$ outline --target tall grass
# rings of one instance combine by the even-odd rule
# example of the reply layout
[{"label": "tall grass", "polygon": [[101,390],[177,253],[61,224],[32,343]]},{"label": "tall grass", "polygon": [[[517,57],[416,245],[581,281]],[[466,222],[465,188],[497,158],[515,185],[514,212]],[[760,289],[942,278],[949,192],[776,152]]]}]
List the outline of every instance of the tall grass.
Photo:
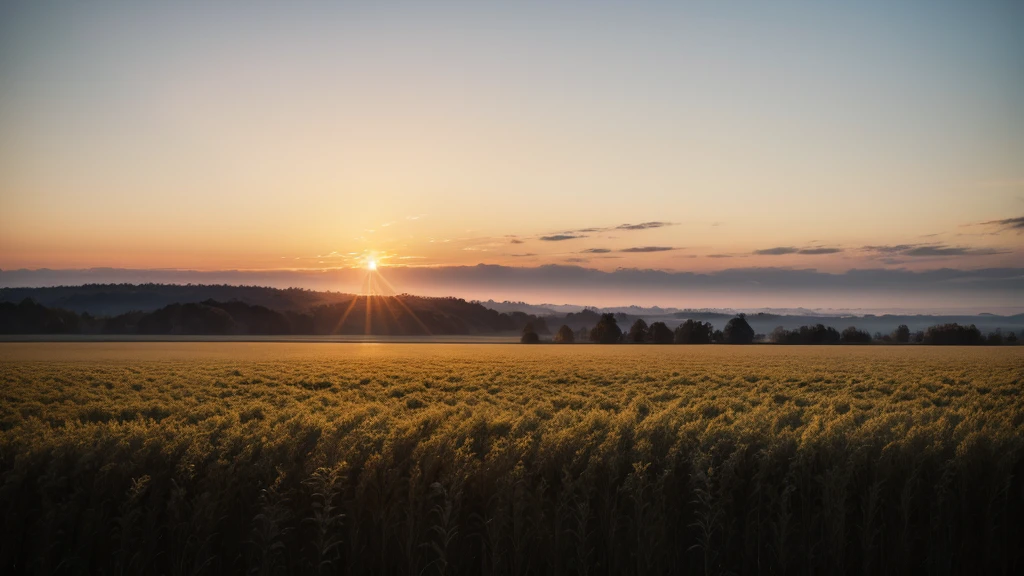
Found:
[{"label": "tall grass", "polygon": [[1013,574],[1024,569],[1024,360],[1014,349],[831,348],[663,349],[586,347],[243,345],[194,344],[108,347],[0,345],[0,571],[6,574],[38,573],[177,574],[598,574]]}]

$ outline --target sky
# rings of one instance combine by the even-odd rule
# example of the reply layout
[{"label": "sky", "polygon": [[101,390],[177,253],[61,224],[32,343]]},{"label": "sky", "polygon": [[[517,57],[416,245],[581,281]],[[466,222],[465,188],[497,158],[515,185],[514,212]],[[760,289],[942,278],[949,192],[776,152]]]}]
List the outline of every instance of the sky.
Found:
[{"label": "sky", "polygon": [[[378,261],[382,275],[405,279],[404,292],[451,290],[476,298],[511,292],[458,281],[460,270],[526,269],[520,293],[545,302],[561,295],[554,270],[580,269],[625,277],[633,270],[757,280],[762,269],[798,277],[807,270],[841,279],[868,269],[922,275],[939,269],[984,279],[995,269],[1012,279],[990,290],[932,294],[937,305],[1010,305],[1024,296],[1024,13],[1021,1],[936,2],[600,2],[2,3],[0,10],[0,284],[16,282],[10,271],[112,269],[293,274],[296,281],[339,268],[337,289],[350,289],[345,271]],[[900,305],[905,284],[888,292],[836,292],[821,305]],[[680,298],[673,284],[644,296],[627,283],[599,299]],[[777,286],[761,290],[765,301],[794,301],[793,289]],[[43,279],[22,273],[19,283]]]}]

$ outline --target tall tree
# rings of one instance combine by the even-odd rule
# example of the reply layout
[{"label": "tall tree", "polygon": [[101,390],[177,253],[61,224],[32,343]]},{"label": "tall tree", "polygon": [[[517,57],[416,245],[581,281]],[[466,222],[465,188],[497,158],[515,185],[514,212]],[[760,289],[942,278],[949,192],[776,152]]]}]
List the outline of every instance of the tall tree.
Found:
[{"label": "tall tree", "polygon": [[731,344],[752,344],[755,334],[754,330],[745,319],[745,314],[741,314],[730,320],[726,325],[723,331],[722,336],[724,343]]},{"label": "tall tree", "polygon": [[637,319],[630,328],[628,335],[628,342],[635,343],[643,343],[647,341],[648,335],[648,324],[642,319]]},{"label": "tall tree", "polygon": [[574,331],[566,325],[562,325],[556,333],[553,339],[554,343],[564,343],[569,344],[574,343],[575,339]]},{"label": "tall tree", "polygon": [[531,323],[527,323],[523,330],[521,339],[521,343],[526,344],[537,344],[540,340],[538,335],[534,329],[534,325]]},{"label": "tall tree", "polygon": [[648,340],[655,344],[669,344],[673,343],[674,337],[673,331],[663,322],[653,322],[648,331]]},{"label": "tall tree", "polygon": [[621,339],[622,335],[622,331],[617,322],[615,314],[609,313],[603,313],[596,326],[591,330],[590,341],[595,343],[608,344],[618,343]]},{"label": "tall tree", "polygon": [[674,332],[674,343],[679,344],[711,344],[714,331],[712,325],[709,321],[704,323],[692,319],[688,319],[677,327]]}]

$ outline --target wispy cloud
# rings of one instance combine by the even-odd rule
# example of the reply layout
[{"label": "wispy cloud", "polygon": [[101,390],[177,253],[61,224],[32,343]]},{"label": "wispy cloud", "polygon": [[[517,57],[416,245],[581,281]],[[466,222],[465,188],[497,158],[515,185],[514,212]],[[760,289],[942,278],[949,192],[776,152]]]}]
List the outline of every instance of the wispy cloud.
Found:
[{"label": "wispy cloud", "polygon": [[620,250],[619,252],[628,253],[642,253],[659,252],[675,250],[678,249],[673,247],[655,246],[643,246],[641,247],[633,247]]},{"label": "wispy cloud", "polygon": [[843,250],[839,248],[819,247],[814,248],[807,248],[799,250],[797,254],[812,255],[821,255],[834,254],[842,252]]},{"label": "wispy cloud", "polygon": [[711,254],[706,257],[710,258],[721,259],[729,258],[733,258],[735,256],[728,254]]},{"label": "wispy cloud", "polygon": [[1024,217],[1016,217],[1007,219],[988,221],[980,224],[984,226],[991,226],[1000,228],[1002,230],[1013,230],[1024,231]]},{"label": "wispy cloud", "polygon": [[611,251],[610,249],[602,248],[591,248],[580,251],[582,253],[597,254],[601,254],[610,253]]},{"label": "wispy cloud", "polygon": [[942,244],[934,244],[932,245],[893,245],[865,246],[862,250],[886,256],[921,257],[950,257],[973,256],[982,256],[1003,254],[1011,251],[995,248],[975,248],[959,246],[950,246]]},{"label": "wispy cloud", "polygon": [[636,224],[626,223],[615,226],[601,227],[589,227],[564,231],[560,233],[566,235],[591,234],[614,231],[614,230],[627,231],[636,231],[677,225],[674,222],[651,221]]},{"label": "wispy cloud", "polygon": [[509,256],[514,257],[530,257],[537,256],[537,254],[535,253],[524,253],[520,254],[509,254]]},{"label": "wispy cloud", "polygon": [[766,249],[756,250],[752,253],[755,255],[782,255],[793,254],[799,252],[799,249],[795,247],[774,247]]},{"label": "wispy cloud", "polygon": [[900,245],[874,245],[864,246],[862,250],[879,254],[898,254],[916,247],[920,245],[910,245],[902,244]]},{"label": "wispy cloud", "polygon": [[790,246],[776,247],[752,251],[752,255],[765,256],[770,256],[796,254],[807,255],[823,255],[840,253],[844,250],[840,248],[814,246],[805,248],[801,248]]},{"label": "wispy cloud", "polygon": [[541,236],[539,239],[543,241],[562,241],[583,238],[588,237],[583,235],[569,234],[554,234],[556,235],[545,236]]},{"label": "wispy cloud", "polygon": [[522,240],[513,238],[510,241],[511,244],[522,244],[525,242]]},{"label": "wispy cloud", "polygon": [[972,256],[991,255],[1007,253],[1009,251],[990,248],[980,248],[954,247],[942,245],[936,245],[934,246],[924,246],[911,249],[901,253],[905,256]]},{"label": "wispy cloud", "polygon": [[673,223],[657,221],[650,222],[646,222],[637,224],[623,224],[616,227],[619,230],[642,230],[654,228],[659,228],[673,225]]}]

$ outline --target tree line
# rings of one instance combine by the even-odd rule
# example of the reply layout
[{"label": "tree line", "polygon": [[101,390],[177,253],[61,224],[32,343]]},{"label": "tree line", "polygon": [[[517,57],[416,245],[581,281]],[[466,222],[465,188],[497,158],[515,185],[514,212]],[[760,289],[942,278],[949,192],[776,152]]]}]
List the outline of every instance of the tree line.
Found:
[{"label": "tree line", "polygon": [[431,298],[400,295],[396,296],[353,296],[341,302],[317,305],[305,311],[276,310],[235,300],[226,302],[209,299],[201,302],[175,303],[148,312],[134,311],[108,316],[95,316],[87,312],[77,313],[70,310],[45,306],[29,298],[17,303],[0,301],[0,334],[92,334],[115,335],[436,335],[514,333],[529,323],[539,333],[548,334],[544,319],[520,312],[500,313],[478,304],[455,298]]},{"label": "tree line", "polygon": [[[1015,345],[1019,340],[1014,332],[1003,333],[998,329],[985,336],[975,325],[963,326],[956,323],[939,324],[913,333],[906,324],[900,325],[891,334],[869,333],[852,326],[840,331],[820,323],[791,330],[779,326],[768,335],[756,334],[742,313],[729,320],[722,330],[716,330],[711,323],[689,319],[673,329],[660,320],[649,325],[642,319],[637,319],[628,331],[623,332],[614,313],[604,313],[593,328],[584,327],[574,331],[567,325],[562,325],[556,332],[551,341],[558,344],[586,343],[615,344],[749,344],[757,342],[785,345],[820,345],[890,343],[896,344],[957,345]],[[529,323],[525,326],[521,339],[521,343],[540,343],[541,339],[533,324]]]}]

